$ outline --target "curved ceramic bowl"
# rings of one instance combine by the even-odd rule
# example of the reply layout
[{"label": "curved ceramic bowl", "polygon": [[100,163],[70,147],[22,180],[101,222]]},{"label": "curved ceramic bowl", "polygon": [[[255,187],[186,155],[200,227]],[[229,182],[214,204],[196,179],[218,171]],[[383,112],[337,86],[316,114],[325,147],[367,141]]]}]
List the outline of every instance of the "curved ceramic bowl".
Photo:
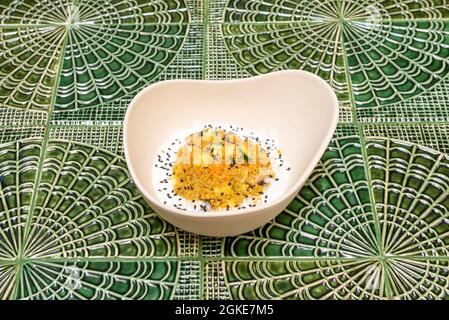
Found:
[{"label": "curved ceramic bowl", "polygon": [[[142,90],[132,101],[127,111],[124,127],[124,146],[126,158],[132,178],[152,208],[162,217],[170,223],[182,229],[195,233],[211,236],[230,236],[248,232],[270,221],[290,203],[310,175],[332,138],[338,119],[338,103],[336,95],[326,82],[314,74],[302,71],[282,71],[252,78],[227,81],[174,80],[157,83]],[[277,146],[283,151],[283,157],[291,168],[291,174],[285,194],[272,202],[243,210],[235,210],[220,212],[186,212],[164,204],[159,199],[151,178],[153,162],[163,143],[169,138],[175,129],[188,130],[199,123],[226,123],[246,128],[277,131]]]}]

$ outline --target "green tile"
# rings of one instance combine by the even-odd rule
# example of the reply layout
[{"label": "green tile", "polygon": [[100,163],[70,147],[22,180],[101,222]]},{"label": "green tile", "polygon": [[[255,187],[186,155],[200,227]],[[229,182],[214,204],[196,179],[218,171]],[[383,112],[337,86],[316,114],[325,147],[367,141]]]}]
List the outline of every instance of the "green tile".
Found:
[{"label": "green tile", "polygon": [[178,264],[179,266],[177,275],[177,279],[176,286],[173,293],[171,298],[175,300],[197,300],[201,298],[201,287],[202,283],[201,270],[201,261],[197,260],[181,260]]},{"label": "green tile", "polygon": [[338,18],[343,17],[347,20],[360,20],[381,19],[385,21],[393,20],[412,19],[445,19],[449,17],[449,8],[445,0],[418,1],[412,0],[301,0],[294,1],[288,0],[267,0],[263,1],[255,0],[209,0],[210,22],[231,22],[235,23],[254,22],[277,22],[310,21],[325,19],[332,17]]},{"label": "green tile", "polygon": [[0,300],[7,300],[12,299],[16,281],[16,270],[17,270],[15,265],[2,265],[0,262]]},{"label": "green tile", "polygon": [[124,159],[101,149],[80,143],[51,140],[48,144],[36,197],[36,201],[22,255],[27,258],[60,257],[115,257],[126,256],[139,257],[170,256],[176,254],[176,233],[173,227],[160,219],[146,203],[131,180]]},{"label": "green tile", "polygon": [[383,253],[388,256],[402,256],[447,257],[449,253],[449,225],[448,221],[449,209],[449,159],[447,155],[412,143],[380,138],[372,138],[367,141],[368,162],[380,225],[382,237]]},{"label": "green tile", "polygon": [[15,1],[5,0],[0,0],[0,24],[54,24],[61,23],[65,18],[69,17],[74,5],[77,0],[67,0],[63,1],[53,0],[19,0]]},{"label": "green tile", "polygon": [[357,109],[397,103],[416,96],[437,85],[449,71],[449,23],[438,21],[424,21],[416,22],[412,21],[394,22],[388,24],[359,22],[352,21],[344,23],[344,40],[355,103]]},{"label": "green tile", "polygon": [[[18,130],[25,128],[36,127],[41,127],[45,129],[45,126],[48,119],[48,113],[39,111],[22,109],[18,108],[11,108],[0,104],[0,128],[8,129],[12,129],[14,128]],[[15,140],[18,140],[17,136]]]},{"label": "green tile", "polygon": [[59,300],[63,299],[76,300],[96,299],[119,300],[125,299],[148,300],[154,300],[169,299],[174,288],[176,277],[177,263],[160,261],[151,262],[50,262],[39,261],[24,264],[19,284],[18,299],[49,300]]},{"label": "green tile", "polygon": [[[337,16],[339,11],[339,1],[331,0],[318,1],[302,0],[295,1],[283,0],[269,0],[261,2],[256,0],[231,0],[226,3],[223,18],[225,22],[288,22],[311,21],[330,16]],[[212,0],[213,1],[220,2],[222,1]]]},{"label": "green tile", "polygon": [[33,192],[36,187],[35,182],[42,145],[42,140],[30,139],[0,145],[0,252],[0,260],[16,260],[19,256],[25,240],[24,235],[29,218],[28,217]]},{"label": "green tile", "polygon": [[0,24],[53,24],[64,23],[67,21],[89,23],[121,24],[164,23],[187,23],[191,20],[188,6],[189,0],[149,1],[96,0],[67,0],[63,1],[55,0],[27,0],[9,1],[7,0],[0,2]]},{"label": "green tile", "polygon": [[[394,104],[359,108],[356,110],[359,121],[367,123],[386,122],[396,123],[407,122],[449,122],[449,79],[446,77],[431,88],[418,96]],[[421,134],[417,130],[414,134]]]},{"label": "green tile", "polygon": [[[341,104],[341,120],[351,118],[349,107],[350,103],[348,83],[341,40],[341,32],[340,23],[333,21],[325,21],[323,22],[277,24],[223,24],[216,27],[211,27],[211,34],[215,28],[220,28],[220,35],[226,49],[226,54],[220,53],[220,46],[216,47],[216,41],[209,44],[210,56],[214,61],[209,62],[210,66],[224,64],[223,71],[217,68],[215,73],[209,74],[209,78],[219,78],[229,72],[227,66],[233,62],[237,65],[237,70],[248,75],[254,75],[263,74],[275,71],[291,69],[300,69],[315,73],[327,81],[336,92]],[[231,61],[227,62],[229,58],[225,57],[230,54]]]},{"label": "green tile", "polygon": [[45,132],[45,126],[9,126],[5,125],[4,127],[0,127],[0,144],[16,143],[20,141],[25,141],[31,139],[37,139],[41,140],[44,136]]},{"label": "green tile", "polygon": [[[449,171],[448,143],[449,99],[449,7],[446,0],[263,0],[135,0],[0,0],[0,299],[444,299],[448,299]],[[233,238],[202,237],[174,228],[158,217],[143,199],[132,182],[123,157],[123,118],[132,97],[143,87],[167,79],[237,79],[284,69],[304,69],[320,75],[333,87],[340,101],[340,123],[329,147],[311,177],[293,201],[276,219],[255,231]]]},{"label": "green tile", "polygon": [[77,9],[77,14],[80,20],[86,23],[111,24],[140,24],[144,23],[153,24],[176,23],[189,23],[191,20],[189,9],[187,3],[192,2],[188,0],[143,1],[104,0],[78,0]]},{"label": "green tile", "polygon": [[412,260],[404,258],[396,259],[386,259],[385,268],[388,272],[389,292],[390,299],[415,300],[448,300],[449,296],[448,292],[449,272],[448,262],[440,260]]},{"label": "green tile", "polygon": [[202,270],[203,276],[203,299],[210,300],[226,300],[232,298],[228,287],[227,286],[226,278],[224,270],[225,262],[218,260],[211,260],[205,262]]},{"label": "green tile", "polygon": [[276,299],[308,300],[325,299],[340,300],[357,299],[434,299],[438,300],[449,298],[447,290],[449,275],[448,262],[439,260],[415,260],[404,258],[396,258],[383,260],[357,260],[285,261],[234,261],[226,262],[226,272],[228,284],[233,299],[259,299],[263,300]]},{"label": "green tile", "polygon": [[343,12],[352,10],[352,19],[364,19],[368,20],[379,17],[383,20],[403,20],[426,19],[430,20],[439,19],[445,19],[449,17],[449,8],[446,0],[414,1],[416,0],[340,0],[342,4]]},{"label": "green tile", "polygon": [[385,276],[381,262],[374,260],[363,260],[357,261],[353,260],[337,261],[332,260],[312,261],[238,261],[226,262],[226,275],[231,294],[233,299],[264,300],[278,299],[289,300],[348,299],[386,299]]},{"label": "green tile", "polygon": [[50,27],[9,29],[0,27],[0,106],[6,107],[33,110],[46,111],[50,110],[59,65],[60,53],[63,45],[65,33],[65,28],[56,26],[48,26]]},{"label": "green tile", "polygon": [[[123,39],[119,39],[117,35],[104,39],[98,38],[70,46],[66,50],[65,64],[54,111],[51,118],[51,124],[76,125],[80,124],[95,125],[120,125],[130,101],[139,90],[146,86],[163,80],[180,79],[201,79],[203,74],[203,25],[193,24],[187,26],[181,25],[159,26],[126,26],[126,34],[120,26],[116,31],[127,37],[132,36],[124,46],[120,44]],[[116,77],[95,77],[96,73],[86,73],[91,67],[95,70],[105,70],[113,66]],[[152,56],[159,53],[168,54],[165,60],[153,61]],[[157,48],[158,42],[162,43],[173,40],[171,48]],[[78,52],[91,47],[95,48],[94,52],[88,51],[87,56],[78,56]],[[107,53],[110,60],[95,60],[100,52]],[[99,89],[112,90],[120,88],[111,95],[102,95]],[[78,73],[83,75],[83,84],[77,77]],[[142,53],[131,51],[145,49]],[[79,71],[72,66],[79,64]],[[110,47],[116,51],[106,52]],[[128,58],[122,60],[122,53]],[[180,32],[180,34],[169,34],[172,32]],[[93,57],[93,62],[87,59]],[[131,62],[128,57],[134,57]],[[146,70],[145,65],[151,69]],[[113,43],[119,41],[117,45]]]},{"label": "green tile", "polygon": [[183,44],[189,27],[184,25],[100,25],[82,24],[71,28],[69,32],[60,82],[58,89],[55,108],[56,111],[76,109],[102,104],[124,96],[144,86],[164,71],[167,66],[173,61]]},{"label": "green tile", "polygon": [[408,123],[394,124],[387,123],[381,124],[364,125],[364,133],[366,137],[370,138],[383,137],[391,139],[400,140],[404,142],[411,143],[427,147],[445,154],[449,154],[449,124],[441,123]]}]

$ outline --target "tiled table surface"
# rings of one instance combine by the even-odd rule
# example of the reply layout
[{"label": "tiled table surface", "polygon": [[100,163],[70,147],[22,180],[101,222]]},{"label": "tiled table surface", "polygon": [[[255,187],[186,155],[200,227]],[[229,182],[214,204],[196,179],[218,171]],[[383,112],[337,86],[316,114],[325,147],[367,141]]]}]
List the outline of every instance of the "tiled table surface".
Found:
[{"label": "tiled table surface", "polygon": [[[0,299],[182,299],[273,298],[296,299],[386,299],[449,298],[449,268],[449,0],[70,0],[0,0]],[[335,137],[309,181],[289,207],[272,222],[253,232],[235,238],[221,239],[202,237],[178,230],[161,220],[146,204],[131,181],[123,156],[122,121],[129,99],[144,86],[164,79],[233,79],[284,69],[303,69],[315,72],[330,82],[341,102],[340,122]]]}]

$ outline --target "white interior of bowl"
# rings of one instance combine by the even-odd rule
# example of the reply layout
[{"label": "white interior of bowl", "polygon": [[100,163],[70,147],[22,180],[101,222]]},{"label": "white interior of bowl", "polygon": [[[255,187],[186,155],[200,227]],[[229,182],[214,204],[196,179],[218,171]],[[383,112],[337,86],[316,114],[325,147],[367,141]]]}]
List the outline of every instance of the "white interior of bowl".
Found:
[{"label": "white interior of bowl", "polygon": [[[324,80],[310,73],[302,71],[282,71],[252,78],[227,81],[211,81],[177,80],[161,82],[144,89],[134,98],[129,107],[125,118],[124,135],[125,154],[133,180],[148,199],[162,207],[164,206],[158,199],[151,176],[153,162],[163,143],[177,130],[188,130],[200,123],[225,123],[267,132],[275,132],[278,147],[283,151],[283,157],[291,168],[291,178],[285,194],[278,202],[292,195],[305,182],[322,155],[331,139],[338,120],[338,101],[333,91]],[[221,213],[213,212],[200,214],[215,216],[220,215],[241,214],[274,204],[269,203],[241,211],[233,210]],[[169,207],[170,211],[178,211],[181,215],[199,214],[186,212]]]}]

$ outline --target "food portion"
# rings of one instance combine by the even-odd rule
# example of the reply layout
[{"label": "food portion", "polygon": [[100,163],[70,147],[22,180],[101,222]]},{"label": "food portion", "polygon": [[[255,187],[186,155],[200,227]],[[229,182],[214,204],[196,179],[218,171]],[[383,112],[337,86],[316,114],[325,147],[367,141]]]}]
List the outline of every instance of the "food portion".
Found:
[{"label": "food portion", "polygon": [[198,213],[209,211],[213,212],[237,210],[243,210],[272,202],[283,196],[290,183],[291,170],[277,146],[277,130],[251,129],[223,123],[216,124],[198,124],[192,128],[173,131],[169,138],[162,143],[160,150],[155,156],[151,176],[152,181],[158,197],[163,204],[179,210]]},{"label": "food portion", "polygon": [[172,167],[172,181],[175,195],[179,196],[193,202],[205,203],[213,210],[237,208],[246,202],[250,206],[254,206],[262,197],[276,175],[273,169],[268,152],[262,148],[258,142],[247,137],[243,137],[233,132],[208,127],[187,137],[177,152],[175,162]]}]

